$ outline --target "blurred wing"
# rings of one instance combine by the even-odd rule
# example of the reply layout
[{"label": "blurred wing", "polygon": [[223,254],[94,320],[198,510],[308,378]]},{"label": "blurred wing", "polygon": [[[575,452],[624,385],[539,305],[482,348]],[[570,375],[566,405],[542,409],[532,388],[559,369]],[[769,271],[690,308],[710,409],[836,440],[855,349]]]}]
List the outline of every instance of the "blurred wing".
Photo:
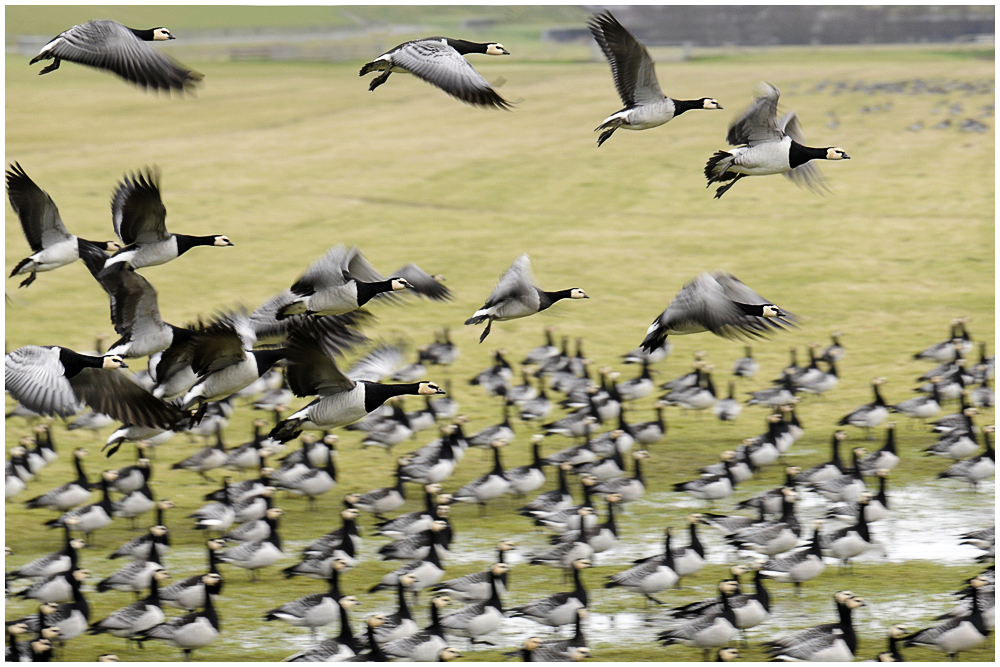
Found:
[{"label": "blurred wing", "polygon": [[304,274],[292,285],[291,290],[295,295],[301,296],[310,295],[322,289],[344,285],[351,277],[347,273],[348,254],[346,248],[342,245],[338,245],[328,250],[326,254],[311,264]]},{"label": "blurred wing", "polygon": [[243,361],[246,357],[243,341],[232,323],[224,320],[220,320],[194,333],[189,342],[191,353],[191,367],[197,376],[202,377],[210,373]]},{"label": "blurred wing", "polygon": [[[805,187],[820,194],[824,191],[830,191],[822,174],[815,161],[811,161],[782,174],[799,187]],[[779,125],[782,131],[798,144],[806,145],[799,118],[794,110],[781,118]]]},{"label": "blurred wing", "polygon": [[608,12],[590,18],[589,26],[590,30],[609,62],[618,93],[626,107],[663,101],[664,96],[656,78],[654,61],[644,46]]},{"label": "blurred wing", "polygon": [[166,209],[161,200],[158,182],[159,174],[156,169],[148,169],[144,172],[126,176],[118,186],[112,197],[112,219],[115,232],[124,243],[128,245],[135,243],[146,244],[169,239],[169,234],[165,226]]},{"label": "blurred wing", "polygon": [[783,138],[784,134],[777,121],[777,105],[780,92],[777,88],[765,82],[761,84],[758,97],[752,105],[738,118],[731,124],[727,136],[727,140],[730,145],[737,145],[748,144],[752,146],[757,144],[778,141]]},{"label": "blurred wing", "polygon": [[324,352],[319,342],[304,330],[296,330],[288,337],[286,361],[287,359],[286,377],[290,388],[296,396],[327,395],[348,391],[355,386],[354,382],[343,374],[331,357]]},{"label": "blurred wing", "polygon": [[129,270],[113,272],[100,276],[107,255],[99,249],[84,243],[80,250],[81,257],[91,273],[109,295],[111,320],[117,333],[122,336],[132,333],[136,339],[158,331],[164,326],[158,308],[157,293],[151,284],[137,272]]},{"label": "blurred wing", "polygon": [[404,362],[405,345],[400,344],[395,345],[382,345],[372,350],[364,357],[355,363],[347,374],[350,379],[356,381],[366,381],[377,382],[393,375]]},{"label": "blurred wing", "polygon": [[5,356],[5,388],[15,399],[26,407],[41,414],[67,416],[76,413],[80,407],[79,401],[65,375],[65,370],[58,356],[58,348],[27,346],[15,350]]},{"label": "blurred wing", "polygon": [[416,293],[434,300],[450,300],[452,296],[451,291],[440,281],[444,279],[432,276],[413,263],[409,263],[395,271],[391,275],[405,279],[413,286]]},{"label": "blurred wing", "polygon": [[186,90],[202,78],[201,74],[184,68],[137,37],[125,26],[113,21],[95,21],[74,27],[62,33],[43,49],[47,54],[73,62],[111,71],[125,79],[142,87],[157,90]]},{"label": "blurred wing", "polygon": [[108,415],[126,425],[136,425],[152,428],[169,429],[185,415],[182,411],[158,399],[124,374],[116,370],[109,370],[88,368],[69,380],[75,394],[95,412]]},{"label": "blurred wing", "polygon": [[467,103],[500,108],[507,108],[511,105],[502,98],[467,60],[453,48],[442,40],[418,40],[404,45],[392,54],[393,63],[405,69],[416,76]]},{"label": "blurred wing", "polygon": [[[716,271],[712,276],[719,285],[728,299],[741,303],[755,305],[773,303],[757,293],[731,274],[726,272]],[[768,328],[782,329],[786,326],[793,326],[798,318],[793,314],[786,312],[782,308],[783,316],[775,318],[768,318],[748,316],[743,316],[749,320],[754,321]]]},{"label": "blurred wing", "polygon": [[23,232],[33,252],[38,252],[44,248],[72,238],[62,221],[54,201],[29,178],[16,161],[6,172],[7,193],[12,208],[19,218]]},{"label": "blurred wing", "polygon": [[514,262],[500,277],[496,286],[486,302],[485,307],[489,308],[501,302],[513,299],[521,300],[537,309],[539,305],[539,297],[538,292],[531,269],[529,257],[527,254],[522,254]]}]

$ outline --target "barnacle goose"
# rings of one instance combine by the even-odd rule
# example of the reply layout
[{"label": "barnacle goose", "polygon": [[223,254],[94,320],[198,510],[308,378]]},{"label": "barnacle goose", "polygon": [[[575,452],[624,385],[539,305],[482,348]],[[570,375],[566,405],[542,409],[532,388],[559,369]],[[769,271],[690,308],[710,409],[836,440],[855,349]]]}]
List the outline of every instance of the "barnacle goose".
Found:
[{"label": "barnacle goose", "polygon": [[935,416],[940,412],[942,399],[938,387],[941,378],[936,376],[932,380],[933,384],[932,388],[932,392],[930,396],[919,396],[888,407],[891,412],[895,412],[902,413],[914,418],[925,420]]},{"label": "barnacle goose", "polygon": [[406,601],[406,588],[416,580],[410,573],[400,576],[397,586],[397,601],[398,609],[394,614],[388,615],[377,614],[382,619],[375,628],[369,623],[365,635],[358,634],[355,638],[360,649],[368,648],[373,651],[380,650],[380,646],[390,641],[410,636],[416,633],[419,629],[413,618]]},{"label": "barnacle goose", "polygon": [[819,576],[825,568],[820,542],[819,530],[822,522],[817,520],[814,524],[814,533],[806,548],[799,549],[790,554],[769,560],[760,567],[762,576],[781,582],[790,582],[794,584],[796,593],[800,593],[801,584]]},{"label": "barnacle goose", "polygon": [[[162,640],[182,649],[186,660],[190,659],[191,653],[196,649],[209,645],[218,637],[220,630],[219,618],[215,609],[212,594],[205,595],[203,611],[193,612],[170,620],[143,631],[134,637],[141,645],[145,641],[152,639]],[[217,575],[210,573],[201,577],[206,589],[217,584],[221,578]]]},{"label": "barnacle goose", "polygon": [[10,277],[26,273],[30,274],[19,286],[27,288],[36,278],[37,272],[50,271],[73,262],[80,257],[83,250],[88,247],[103,256],[105,252],[113,252],[120,247],[114,242],[98,242],[86,240],[70,234],[64,226],[54,201],[29,178],[21,166],[15,162],[6,172],[6,184],[8,197],[12,208],[19,218],[26,239],[32,251],[30,256],[20,261],[11,273]]},{"label": "barnacle goose", "polygon": [[752,353],[751,346],[745,345],[745,356],[738,359],[734,364],[733,369],[733,373],[736,377],[751,378],[756,372],[759,367],[758,362],[753,358]]},{"label": "barnacle goose", "polygon": [[552,292],[544,291],[535,285],[528,254],[522,254],[514,262],[500,277],[494,289],[482,307],[470,318],[465,321],[466,326],[488,322],[480,338],[480,343],[488,336],[494,321],[506,321],[526,317],[547,309],[556,302],[562,299],[589,299],[588,295],[581,289],[573,288]]},{"label": "barnacle goose", "polygon": [[654,594],[669,589],[679,582],[680,576],[676,570],[673,550],[671,546],[672,529],[668,527],[665,532],[665,544],[663,553],[641,560],[625,571],[607,576],[608,581],[604,584],[604,588],[623,587],[633,589],[641,594],[647,599],[659,604],[664,603],[653,596]]},{"label": "barnacle goose", "polygon": [[739,549],[756,551],[770,557],[790,550],[797,544],[801,528],[795,516],[794,507],[797,500],[797,494],[790,490],[783,495],[781,516],[778,521],[771,521],[759,522],[747,527],[739,529],[726,536],[727,540]]},{"label": "barnacle goose", "polygon": [[646,49],[609,11],[591,17],[588,27],[609,62],[617,90],[626,107],[610,116],[594,131],[602,131],[598,141],[599,147],[619,128],[634,130],[650,129],[666,123],[688,110],[697,109],[723,109],[713,98],[702,98],[695,100],[677,100],[663,95],[656,77],[654,61]]},{"label": "barnacle goose", "polygon": [[858,461],[867,453],[863,448],[858,447],[852,450],[853,466],[849,473],[829,479],[809,483],[808,488],[824,496],[829,500],[837,502],[853,502],[859,499],[860,495],[867,489]]},{"label": "barnacle goose", "polygon": [[[45,522],[45,525],[55,528],[62,526],[69,526],[70,530],[84,533],[85,539],[89,545],[94,546],[91,539],[94,532],[111,524],[115,513],[115,509],[109,495],[110,484],[117,478],[117,472],[113,470],[103,471],[100,483],[102,494],[102,498],[100,502],[82,506],[67,512],[58,518]],[[71,518],[78,520],[70,524],[66,521]]]},{"label": "barnacle goose", "polygon": [[724,580],[719,585],[719,605],[711,607],[704,613],[658,634],[657,638],[665,646],[679,644],[703,649],[703,659],[708,660],[711,649],[720,648],[726,645],[737,633],[735,612],[730,605],[731,599],[738,589],[736,580]]},{"label": "barnacle goose", "polygon": [[500,448],[508,444],[508,440],[499,438],[492,441],[494,465],[490,472],[466,484],[453,494],[453,500],[461,502],[475,502],[479,504],[482,511],[485,512],[486,503],[507,493],[512,485],[505,475],[500,457]]},{"label": "barnacle goose", "polygon": [[849,662],[854,660],[858,639],[853,626],[852,611],[866,603],[848,591],[838,591],[835,596],[839,619],[837,623],[825,624],[811,627],[789,636],[765,643],[768,652],[775,661],[826,661]]},{"label": "barnacle goose", "polygon": [[540,455],[541,443],[544,436],[536,434],[531,437],[532,455],[532,463],[514,468],[503,472],[510,485],[509,492],[513,492],[519,496],[523,496],[541,487],[546,481],[544,467],[549,463]]},{"label": "barnacle goose", "polygon": [[[470,601],[487,601],[492,594],[492,578],[491,569],[483,571],[471,573],[455,579],[445,581],[432,587],[435,592],[446,594]],[[508,540],[502,540],[497,544],[498,556],[497,562],[505,564],[506,552],[514,549],[514,543]],[[506,594],[507,573],[503,572],[497,581],[497,589],[501,596]]]},{"label": "barnacle goose", "polygon": [[866,439],[872,439],[871,429],[877,427],[888,415],[888,409],[884,400],[880,394],[879,387],[885,380],[881,378],[876,378],[871,381],[874,394],[874,401],[858,408],[842,418],[837,425],[850,425],[865,428],[866,432]]},{"label": "barnacle goose", "polygon": [[731,381],[729,384],[729,390],[728,397],[717,401],[713,407],[713,414],[721,421],[734,421],[740,414],[742,410],[742,405],[735,397],[735,383]]},{"label": "barnacle goose", "polygon": [[728,456],[724,463],[724,469],[722,473],[717,475],[703,476],[687,482],[678,483],[673,486],[674,491],[686,492],[696,498],[708,500],[711,502],[728,497],[733,493],[735,482],[733,478],[732,468],[734,464],[732,452],[725,452]]},{"label": "barnacle goose", "polygon": [[271,512],[266,519],[271,527],[270,535],[264,540],[243,543],[234,547],[220,552],[217,557],[220,562],[226,563],[249,570],[251,580],[259,579],[258,570],[274,564],[284,556],[277,527],[277,522],[282,512],[279,508],[272,508]]},{"label": "barnacle goose", "polygon": [[161,581],[167,580],[171,576],[167,570],[161,570],[154,573],[150,581],[150,593],[146,598],[118,610],[103,619],[92,624],[88,632],[91,635],[107,633],[117,637],[129,638],[165,621],[165,616],[161,607],[159,595],[159,586]]},{"label": "barnacle goose", "polygon": [[989,425],[983,428],[983,439],[986,451],[979,455],[954,464],[944,471],[938,474],[938,478],[946,478],[961,479],[970,483],[975,490],[979,482],[994,475],[995,471],[995,451],[989,436],[994,432],[994,425]]},{"label": "barnacle goose", "polygon": [[331,623],[339,617],[341,608],[351,597],[345,598],[341,597],[337,575],[330,574],[328,592],[311,594],[282,605],[265,613],[264,621],[280,620],[285,621],[296,627],[308,627],[312,638],[316,637],[317,628]]},{"label": "barnacle goose", "polygon": [[573,500],[568,487],[566,473],[573,468],[570,462],[562,462],[557,465],[557,474],[558,484],[557,488],[537,496],[524,506],[517,510],[520,515],[531,517],[536,512],[543,514],[566,509],[572,506]]},{"label": "barnacle goose", "polygon": [[82,467],[82,458],[87,456],[87,451],[79,447],[73,453],[75,467],[77,476],[75,480],[62,485],[48,492],[27,501],[25,506],[29,509],[40,508],[48,508],[60,511],[66,511],[83,503],[91,496],[91,486]]},{"label": "barnacle goose", "polygon": [[819,159],[832,160],[851,159],[840,147],[814,148],[805,146],[798,115],[793,111],[778,119],[777,114],[779,90],[771,84],[761,83],[758,99],[730,125],[727,135],[727,143],[737,147],[726,151],[718,151],[708,160],[704,171],[710,187],[712,183],[731,181],[716,190],[715,198],[719,198],[744,176],[783,174],[798,185],[804,185],[814,190],[826,189],[821,173],[811,161]]},{"label": "barnacle goose", "polygon": [[144,589],[149,587],[152,576],[155,572],[165,569],[160,561],[160,555],[158,551],[153,549],[146,560],[132,562],[100,581],[96,587],[97,592],[105,592],[111,590],[115,590],[123,592],[134,592],[137,596]]},{"label": "barnacle goose", "polygon": [[659,347],[668,335],[693,334],[708,331],[726,338],[749,337],[762,337],[774,329],[780,330],[793,325],[795,316],[782,310],[752,290],[730,273],[717,271],[711,274],[702,273],[686,284],[665,309],[651,324],[641,345],[643,349],[650,350]]},{"label": "barnacle goose", "polygon": [[981,644],[989,633],[989,629],[985,627],[982,611],[982,590],[987,582],[983,577],[977,576],[970,581],[970,585],[973,589],[972,606],[970,613],[964,616],[951,618],[931,627],[919,631],[904,638],[904,646],[924,646],[948,655],[952,660],[956,659],[958,653],[972,649]]},{"label": "barnacle goose", "polygon": [[403,43],[384,53],[361,67],[360,76],[375,72],[381,72],[369,85],[370,92],[386,82],[391,73],[410,73],[464,102],[469,104],[508,110],[512,105],[502,98],[474,67],[463,56],[474,53],[498,56],[511,54],[499,43],[476,43],[465,40],[440,37],[428,37]]},{"label": "barnacle goose", "polygon": [[480,638],[499,629],[504,616],[499,590],[500,586],[500,578],[509,571],[504,563],[496,563],[490,568],[491,595],[487,601],[473,603],[440,619],[440,624],[446,633],[467,637],[471,640],[472,644],[480,643],[493,646],[493,644]]},{"label": "barnacle goose", "polygon": [[530,602],[525,605],[508,610],[507,615],[514,617],[525,617],[546,625],[557,627],[574,623],[577,617],[577,610],[586,607],[588,602],[588,594],[581,581],[581,573],[583,569],[592,567],[591,561],[587,559],[579,559],[573,562],[573,574],[574,590],[570,592],[564,592]]},{"label": "barnacle goose", "polygon": [[866,510],[871,497],[869,493],[862,493],[858,501],[859,509],[857,516],[857,523],[830,533],[819,534],[818,539],[821,549],[829,555],[840,560],[845,568],[848,564],[850,559],[863,553],[873,547],[873,540],[869,530],[867,514]]},{"label": "barnacle goose", "polygon": [[[425,508],[390,519],[384,520],[378,523],[377,534],[395,539],[421,532],[429,528],[436,515],[437,505],[436,496],[441,493],[442,487],[437,483],[424,484]],[[446,498],[450,502],[450,493]]]},{"label": "barnacle goose", "polygon": [[431,525],[432,537],[432,545],[426,558],[421,560],[412,560],[406,563],[401,567],[386,575],[375,585],[369,589],[369,593],[394,587],[403,574],[413,574],[414,581],[410,586],[410,590],[418,591],[433,585],[439,582],[444,573],[438,550],[433,546],[440,544],[444,533],[448,526],[444,521],[437,520]]},{"label": "barnacle goose", "polygon": [[440,622],[440,611],[451,602],[449,596],[439,595],[433,598],[431,602],[431,623],[423,630],[407,637],[400,638],[382,645],[383,652],[390,658],[402,659],[425,662],[438,660],[443,651],[447,650],[447,644],[444,638],[443,629]]},{"label": "barnacle goose", "polygon": [[172,470],[182,469],[196,472],[207,481],[213,481],[205,473],[210,470],[221,468],[226,464],[228,458],[222,436],[222,430],[218,429],[216,433],[216,441],[214,445],[202,448],[187,458],[171,466]]},{"label": "barnacle goose", "polygon": [[78,557],[78,551],[86,546],[82,540],[71,537],[70,528],[75,519],[69,519],[64,528],[64,545],[61,550],[44,555],[6,574],[6,579],[29,578],[38,579],[45,578],[65,572],[77,569]]}]

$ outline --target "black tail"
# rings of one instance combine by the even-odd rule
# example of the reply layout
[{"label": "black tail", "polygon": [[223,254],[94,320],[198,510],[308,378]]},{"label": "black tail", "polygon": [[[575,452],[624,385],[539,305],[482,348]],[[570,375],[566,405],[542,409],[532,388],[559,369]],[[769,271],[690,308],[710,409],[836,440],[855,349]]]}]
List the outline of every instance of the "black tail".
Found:
[{"label": "black tail", "polygon": [[708,181],[708,186],[715,182],[721,182],[731,180],[738,175],[724,170],[719,171],[720,163],[724,160],[733,156],[725,151],[717,151],[707,162],[705,168],[704,173]]}]

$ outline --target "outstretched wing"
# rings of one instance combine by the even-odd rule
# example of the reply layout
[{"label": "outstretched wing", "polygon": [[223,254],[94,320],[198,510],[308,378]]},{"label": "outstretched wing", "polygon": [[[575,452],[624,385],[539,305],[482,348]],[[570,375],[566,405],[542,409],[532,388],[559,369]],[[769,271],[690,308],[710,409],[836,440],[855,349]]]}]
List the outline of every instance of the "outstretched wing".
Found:
[{"label": "outstretched wing", "polygon": [[[784,176],[800,187],[806,187],[815,192],[820,193],[830,190],[816,162],[812,160],[784,173]],[[781,130],[793,140],[802,145],[806,145],[799,118],[796,112],[792,111],[782,117],[778,124]]]},{"label": "outstretched wing", "polygon": [[587,25],[609,62],[618,93],[626,107],[662,101],[664,96],[656,78],[654,62],[647,49],[626,29],[617,20],[609,11],[592,17]]},{"label": "outstretched wing", "polygon": [[393,62],[418,77],[462,101],[470,104],[508,109],[511,105],[499,95],[479,72],[460,54],[442,39],[429,39],[409,42],[391,54]]},{"label": "outstretched wing", "polygon": [[496,286],[488,299],[484,307],[489,308],[504,301],[517,299],[524,302],[537,310],[539,305],[539,295],[531,269],[529,257],[527,254],[521,254],[514,262],[500,277]]},{"label": "outstretched wing", "polygon": [[117,187],[112,197],[112,221],[116,233],[125,244],[141,243],[146,244],[165,240],[170,237],[165,225],[166,211],[160,196],[158,169],[147,169],[136,174],[127,175]]},{"label": "outstretched wing", "polygon": [[183,412],[155,397],[121,371],[87,368],[69,380],[75,394],[94,411],[111,417],[127,425],[136,425],[154,428],[169,429],[184,416]]},{"label": "outstretched wing", "polygon": [[7,193],[12,208],[19,218],[23,232],[33,252],[38,252],[44,248],[72,238],[61,220],[58,209],[49,195],[38,187],[27,175],[16,161],[6,172]]},{"label": "outstretched wing", "polygon": [[758,97],[750,107],[738,118],[731,124],[727,136],[727,140],[730,145],[738,145],[747,144],[751,146],[762,143],[777,141],[783,138],[784,134],[777,120],[777,107],[780,91],[772,85],[765,82],[760,85]]}]

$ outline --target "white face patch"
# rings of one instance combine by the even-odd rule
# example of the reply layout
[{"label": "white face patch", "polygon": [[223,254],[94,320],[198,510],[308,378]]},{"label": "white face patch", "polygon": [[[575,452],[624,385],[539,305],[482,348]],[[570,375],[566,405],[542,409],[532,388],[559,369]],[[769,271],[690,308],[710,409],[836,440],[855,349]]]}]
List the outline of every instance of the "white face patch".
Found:
[{"label": "white face patch", "polygon": [[849,157],[843,149],[837,147],[833,147],[828,149],[826,159],[831,160],[837,160],[850,159]]},{"label": "white face patch", "polygon": [[703,107],[705,109],[721,109],[723,108],[716,100],[712,99],[705,99]]},{"label": "white face patch", "polygon": [[154,30],[153,37],[154,41],[163,41],[173,39],[173,37],[167,29],[163,28],[158,28]]},{"label": "white face patch", "polygon": [[497,43],[493,43],[488,46],[486,52],[487,55],[509,55],[509,52],[504,48],[502,44]]},{"label": "white face patch", "polygon": [[405,280],[401,278],[393,278],[391,282],[391,286],[393,291],[398,291],[402,290],[413,287]]},{"label": "white face patch", "polygon": [[217,246],[224,247],[233,245],[229,239],[225,236],[218,236],[215,238],[214,245]]},{"label": "white face patch", "polygon": [[585,292],[581,289],[576,288],[572,289],[570,294],[571,298],[576,299],[587,299],[589,298]]}]

